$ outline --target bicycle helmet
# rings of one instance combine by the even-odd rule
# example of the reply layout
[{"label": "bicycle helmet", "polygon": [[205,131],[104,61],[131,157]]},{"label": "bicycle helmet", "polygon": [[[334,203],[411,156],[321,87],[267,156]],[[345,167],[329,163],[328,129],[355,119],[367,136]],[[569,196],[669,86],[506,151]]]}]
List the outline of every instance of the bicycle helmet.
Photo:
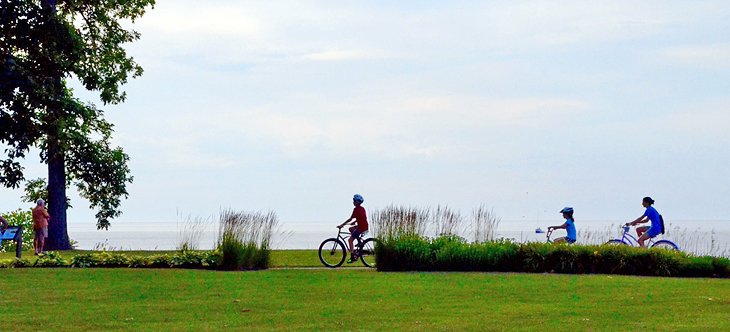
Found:
[{"label": "bicycle helmet", "polygon": [[364,198],[359,194],[355,194],[353,197],[353,201],[354,201],[361,204],[362,203],[364,202]]},{"label": "bicycle helmet", "polygon": [[563,208],[560,212],[561,213],[573,213],[574,211],[575,210],[571,207],[567,207]]}]

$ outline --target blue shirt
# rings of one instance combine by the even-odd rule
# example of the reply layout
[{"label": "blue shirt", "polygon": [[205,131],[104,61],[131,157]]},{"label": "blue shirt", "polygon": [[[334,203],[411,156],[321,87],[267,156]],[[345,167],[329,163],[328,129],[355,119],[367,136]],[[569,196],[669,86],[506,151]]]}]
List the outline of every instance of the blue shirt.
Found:
[{"label": "blue shirt", "polygon": [[644,216],[648,217],[651,222],[651,228],[652,228],[656,230],[661,230],[660,217],[658,212],[654,207],[650,206],[646,208],[644,215]]},{"label": "blue shirt", "polygon": [[577,236],[576,234],[576,230],[573,219],[567,219],[565,223],[567,224],[566,231],[567,229],[567,237],[572,240],[576,240]]}]

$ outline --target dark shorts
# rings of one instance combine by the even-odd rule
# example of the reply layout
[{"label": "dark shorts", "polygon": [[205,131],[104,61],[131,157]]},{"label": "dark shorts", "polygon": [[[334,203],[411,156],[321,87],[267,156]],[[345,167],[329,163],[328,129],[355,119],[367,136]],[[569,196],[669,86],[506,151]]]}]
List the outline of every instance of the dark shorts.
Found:
[{"label": "dark shorts", "polygon": [[360,231],[356,229],[352,231],[351,236],[353,239],[358,238],[362,235],[362,231],[361,233]]}]

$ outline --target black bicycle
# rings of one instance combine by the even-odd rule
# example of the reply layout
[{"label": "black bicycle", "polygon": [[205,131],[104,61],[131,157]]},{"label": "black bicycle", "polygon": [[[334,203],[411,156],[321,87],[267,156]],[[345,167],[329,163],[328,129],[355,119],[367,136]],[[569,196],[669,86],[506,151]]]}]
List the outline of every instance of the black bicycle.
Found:
[{"label": "black bicycle", "polygon": [[[319,248],[319,259],[326,267],[335,268],[341,266],[346,259],[349,248],[347,239],[351,236],[351,232],[343,231],[342,227],[338,227],[338,232],[337,237],[327,239],[322,242]],[[375,256],[375,250],[378,240],[373,238],[362,239],[361,237],[357,237],[354,244],[353,255],[357,258],[367,267],[375,267],[376,263]]]}]

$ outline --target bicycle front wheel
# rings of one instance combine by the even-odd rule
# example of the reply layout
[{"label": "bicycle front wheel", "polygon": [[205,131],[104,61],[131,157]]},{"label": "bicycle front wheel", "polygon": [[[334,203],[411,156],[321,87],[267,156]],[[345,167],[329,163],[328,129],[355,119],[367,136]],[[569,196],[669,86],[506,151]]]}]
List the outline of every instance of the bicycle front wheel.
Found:
[{"label": "bicycle front wheel", "polygon": [[371,267],[371,268],[376,266],[375,246],[379,245],[379,241],[373,238],[366,239],[361,245],[359,254],[361,262],[367,267]]},{"label": "bicycle front wheel", "polygon": [[613,239],[608,241],[604,244],[609,245],[628,245],[627,243],[621,240],[617,239]]},{"label": "bicycle front wheel", "polygon": [[322,263],[327,267],[334,268],[341,266],[345,260],[346,254],[345,245],[338,239],[334,238],[330,238],[322,242],[319,248],[319,258]]},{"label": "bicycle front wheel", "polygon": [[654,248],[658,248],[662,249],[678,251],[680,249],[677,245],[670,241],[666,240],[660,240],[655,243],[650,247]]}]

